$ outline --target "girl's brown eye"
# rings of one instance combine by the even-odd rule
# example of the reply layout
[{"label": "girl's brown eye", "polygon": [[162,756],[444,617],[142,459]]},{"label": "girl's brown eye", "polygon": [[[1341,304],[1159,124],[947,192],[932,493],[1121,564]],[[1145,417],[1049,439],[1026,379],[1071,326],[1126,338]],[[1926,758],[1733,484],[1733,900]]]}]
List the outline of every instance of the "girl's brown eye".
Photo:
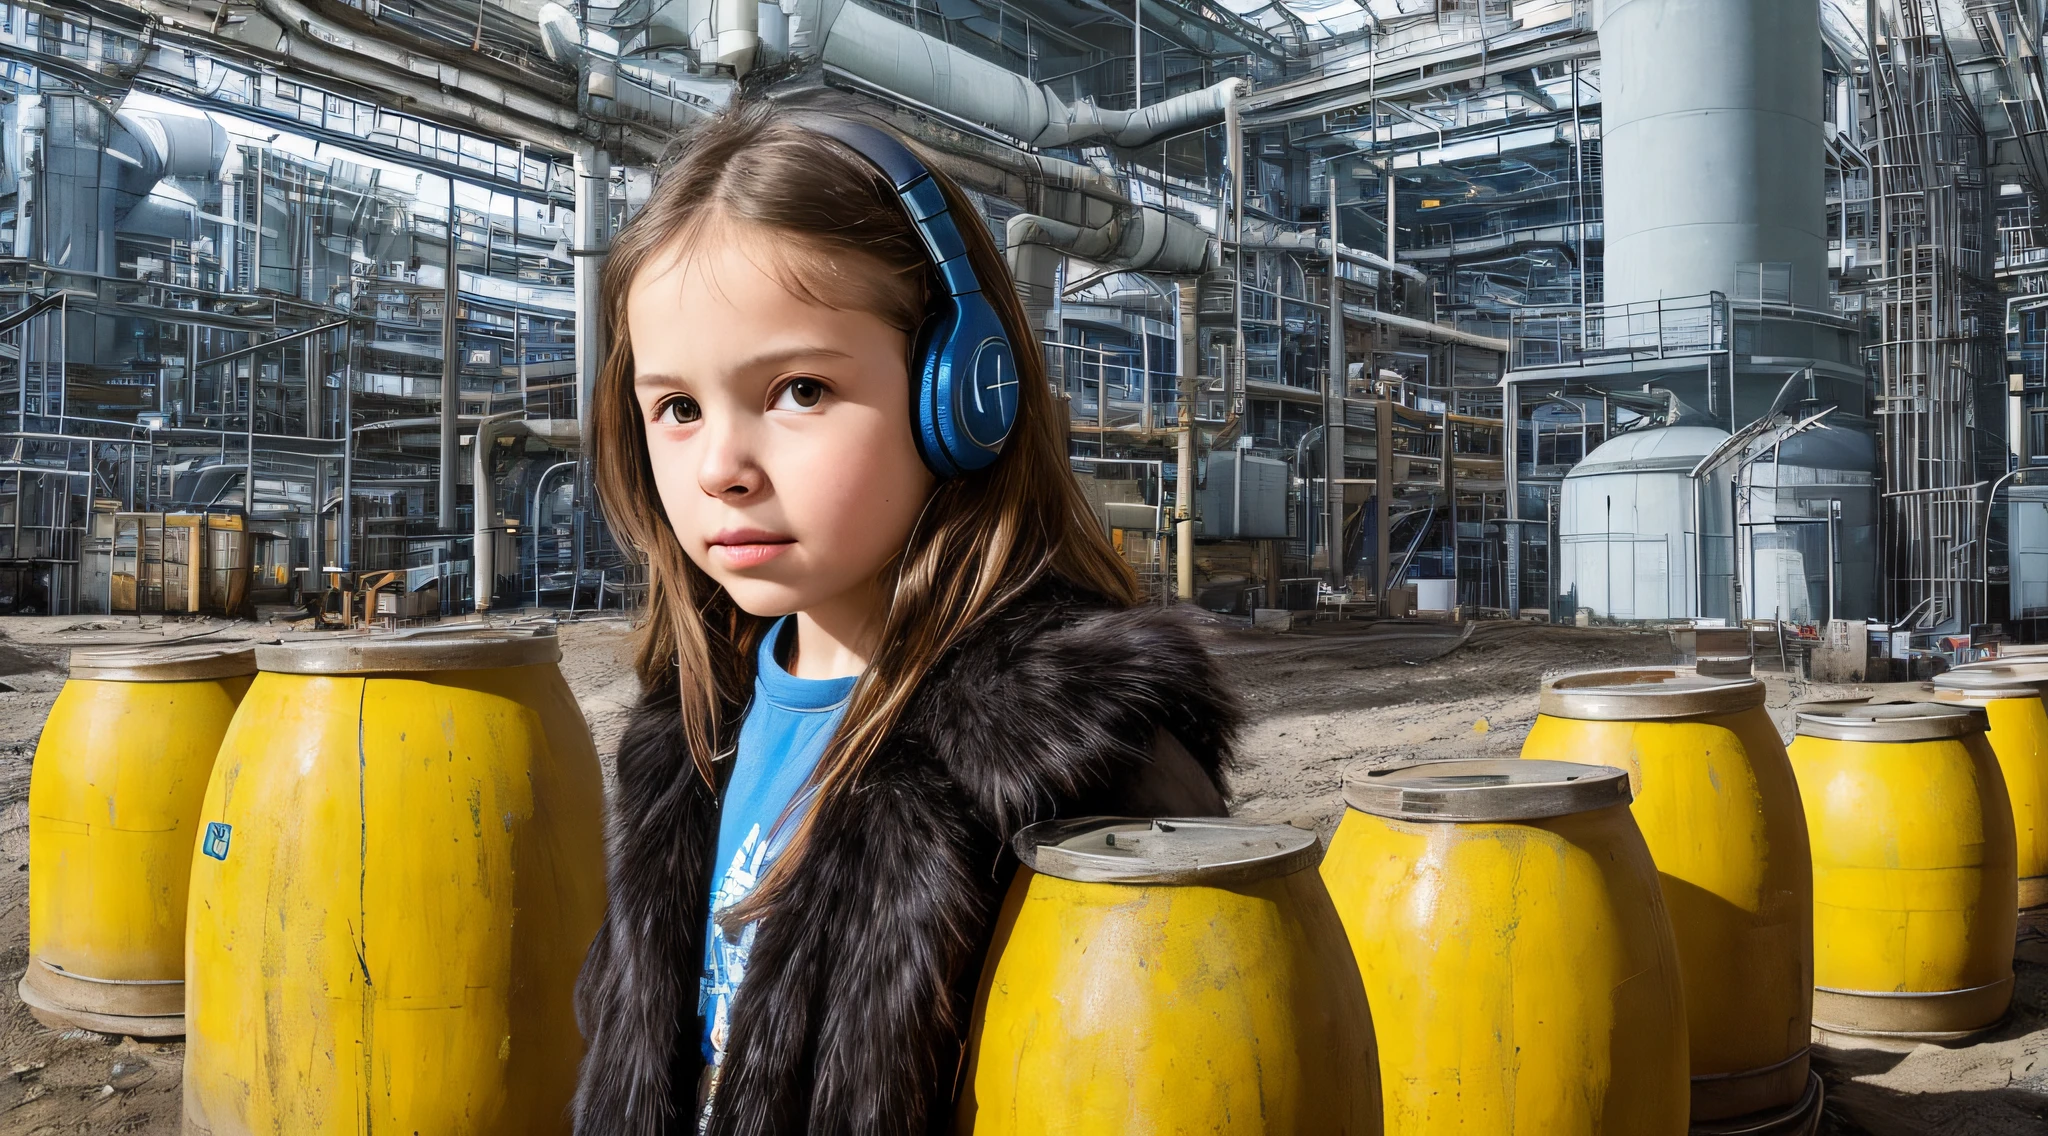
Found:
[{"label": "girl's brown eye", "polygon": [[820,402],[825,391],[823,384],[813,379],[799,378],[789,383],[783,390],[777,400],[776,409],[814,409]]},{"label": "girl's brown eye", "polygon": [[665,400],[656,408],[655,419],[660,423],[679,425],[693,423],[701,417],[701,411],[694,398],[687,395],[676,395]]}]

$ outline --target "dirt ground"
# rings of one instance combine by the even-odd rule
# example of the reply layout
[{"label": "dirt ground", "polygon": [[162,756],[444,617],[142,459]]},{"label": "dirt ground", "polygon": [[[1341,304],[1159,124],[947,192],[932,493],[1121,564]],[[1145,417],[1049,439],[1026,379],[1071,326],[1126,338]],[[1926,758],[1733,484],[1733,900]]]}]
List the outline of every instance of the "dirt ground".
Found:
[{"label": "dirt ground", "polygon": [[[1403,622],[1322,624],[1286,634],[1255,633],[1229,617],[1205,617],[1205,634],[1245,701],[1250,718],[1233,787],[1233,809],[1242,816],[1293,823],[1329,835],[1341,813],[1341,783],[1347,773],[1398,760],[1515,755],[1536,712],[1536,687],[1544,676],[1596,667],[1671,662],[1675,657],[1664,634],[1518,623],[1442,624]],[[93,640],[188,636],[215,625],[175,621],[139,629],[134,619],[0,618],[0,856],[0,1133],[175,1133],[178,1125],[182,1047],[41,1028],[13,992],[26,964],[26,794],[35,741],[62,681],[65,651]],[[2014,1008],[2002,1026],[1970,1046],[1924,1046],[1905,1054],[1858,1050],[1815,1050],[1830,1093],[1823,1136],[2037,1136],[2048,1131],[2048,926],[2023,929]],[[617,619],[563,624],[564,674],[589,720],[606,768],[636,691],[629,628]],[[1772,716],[1789,737],[1794,701],[1854,691],[1853,687],[1810,687],[1765,670]],[[246,625],[217,629],[256,635],[267,629]]]}]

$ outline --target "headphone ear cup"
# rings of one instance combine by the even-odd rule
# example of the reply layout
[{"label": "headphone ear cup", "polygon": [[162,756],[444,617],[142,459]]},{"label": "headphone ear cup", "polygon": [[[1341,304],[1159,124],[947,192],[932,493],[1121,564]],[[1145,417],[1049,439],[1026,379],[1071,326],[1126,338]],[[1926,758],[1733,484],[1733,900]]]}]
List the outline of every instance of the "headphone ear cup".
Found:
[{"label": "headphone ear cup", "polygon": [[956,476],[960,471],[947,452],[941,431],[939,402],[942,350],[953,319],[952,309],[948,307],[932,314],[921,324],[913,341],[909,379],[910,410],[916,443],[922,460],[940,478]]}]

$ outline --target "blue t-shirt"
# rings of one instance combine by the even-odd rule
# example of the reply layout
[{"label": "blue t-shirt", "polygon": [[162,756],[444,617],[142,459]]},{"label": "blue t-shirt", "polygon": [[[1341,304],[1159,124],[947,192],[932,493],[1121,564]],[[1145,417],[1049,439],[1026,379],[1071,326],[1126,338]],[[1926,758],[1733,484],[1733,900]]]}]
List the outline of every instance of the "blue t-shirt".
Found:
[{"label": "blue t-shirt", "polygon": [[[734,765],[721,811],[711,908],[712,916],[746,896],[788,840],[808,799],[798,801],[785,820],[783,815],[812,772],[843,715],[856,678],[802,679],[789,675],[779,660],[788,653],[783,641],[793,638],[791,616],[775,622],[761,644],[753,699],[739,732]],[[698,1010],[702,1028],[701,1047],[708,1066],[720,1064],[728,1036],[729,1010],[733,994],[742,982],[756,927],[750,923],[729,939],[712,918],[708,922]]]}]

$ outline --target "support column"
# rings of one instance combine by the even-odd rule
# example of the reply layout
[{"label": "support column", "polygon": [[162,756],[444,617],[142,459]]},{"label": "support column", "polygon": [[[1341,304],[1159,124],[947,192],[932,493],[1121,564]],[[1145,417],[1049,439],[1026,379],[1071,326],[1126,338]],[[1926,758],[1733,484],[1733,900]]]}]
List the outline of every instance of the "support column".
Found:
[{"label": "support column", "polygon": [[437,531],[447,534],[456,528],[457,471],[459,459],[457,423],[461,366],[457,325],[459,268],[457,255],[459,246],[454,180],[451,176],[448,180],[447,208],[448,214],[441,338],[442,366],[439,414],[439,461],[437,485]]}]

